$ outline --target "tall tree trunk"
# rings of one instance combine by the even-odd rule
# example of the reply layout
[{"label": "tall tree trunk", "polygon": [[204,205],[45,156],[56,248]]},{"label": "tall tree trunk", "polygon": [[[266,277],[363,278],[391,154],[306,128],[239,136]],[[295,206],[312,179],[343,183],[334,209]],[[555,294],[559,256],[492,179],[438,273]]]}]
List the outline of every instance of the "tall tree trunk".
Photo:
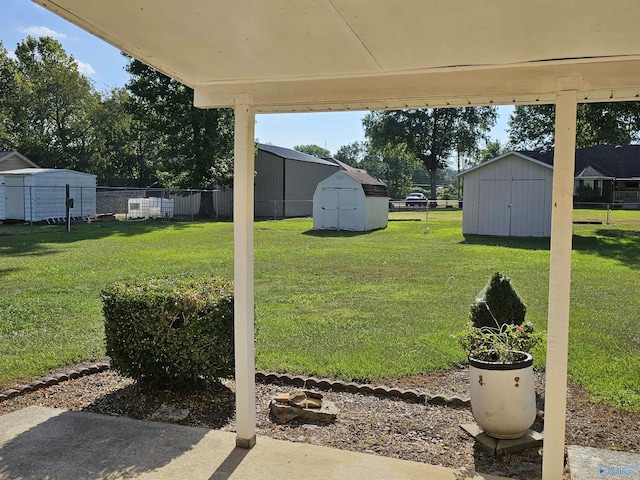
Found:
[{"label": "tall tree trunk", "polygon": [[200,205],[198,215],[200,217],[212,219],[217,219],[217,214],[214,207],[213,197],[214,193],[213,191],[202,191],[200,194]]},{"label": "tall tree trunk", "polygon": [[436,199],[437,193],[436,194],[437,186],[437,169],[435,170],[430,169],[429,171],[430,181],[430,192],[429,199],[434,200]]}]

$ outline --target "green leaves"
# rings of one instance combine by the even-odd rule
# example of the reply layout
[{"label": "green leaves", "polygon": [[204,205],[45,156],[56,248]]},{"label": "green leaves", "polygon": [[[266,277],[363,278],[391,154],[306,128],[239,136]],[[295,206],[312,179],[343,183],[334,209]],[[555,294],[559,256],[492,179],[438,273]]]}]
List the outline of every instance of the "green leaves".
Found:
[{"label": "green leaves", "polygon": [[[640,137],[640,102],[612,102],[610,103],[591,103],[578,105],[577,116],[576,147],[580,148],[597,145],[622,145],[637,142]],[[513,148],[526,149],[547,149],[552,148],[554,143],[555,113],[555,105],[520,105],[515,107],[514,111],[509,120],[509,140]]]},{"label": "green leaves", "polygon": [[207,388],[217,385],[220,378],[233,376],[233,290],[230,282],[219,278],[186,276],[172,277],[156,277],[132,282],[112,284],[103,290],[102,295],[107,354],[111,359],[111,367],[123,374],[157,387],[178,390],[189,390]]},{"label": "green leaves", "polygon": [[132,94],[131,111],[145,136],[156,139],[159,159],[155,166],[159,177],[165,186],[181,188],[212,189],[217,186],[229,186],[232,181],[233,128],[234,122],[233,110],[228,109],[198,109],[193,106],[193,89],[131,58],[126,70],[133,76],[127,86]]},{"label": "green leaves", "polygon": [[430,198],[435,198],[437,171],[446,167],[448,158],[454,153],[462,155],[474,153],[482,141],[487,139],[488,132],[495,123],[496,113],[494,107],[470,107],[466,108],[424,109],[390,111],[375,111],[366,116],[363,120],[366,135],[374,149],[381,151],[389,148],[396,149],[400,148],[411,158],[421,163],[430,176],[431,191]]}]

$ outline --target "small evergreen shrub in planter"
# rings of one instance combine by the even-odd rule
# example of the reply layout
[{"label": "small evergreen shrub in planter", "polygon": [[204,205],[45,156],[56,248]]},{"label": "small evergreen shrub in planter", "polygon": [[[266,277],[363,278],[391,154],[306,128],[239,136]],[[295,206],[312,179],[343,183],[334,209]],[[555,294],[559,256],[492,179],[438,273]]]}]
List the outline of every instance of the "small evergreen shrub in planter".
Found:
[{"label": "small evergreen shrub in planter", "polygon": [[488,283],[478,295],[470,309],[470,319],[467,324],[466,329],[455,335],[460,344],[470,355],[482,360],[506,363],[518,360],[523,352],[530,353],[543,339],[543,335],[535,332],[533,324],[525,320],[526,306],[512,286],[509,278],[499,273],[495,273]]},{"label": "small evergreen shrub in planter", "polygon": [[105,320],[106,350],[114,370],[124,375],[158,388],[173,390],[197,390],[213,388],[219,385],[219,379],[232,377],[234,371],[233,311],[233,290],[231,282],[220,278],[182,276],[178,277],[158,277],[130,282],[115,283],[102,291],[103,312]]},{"label": "small evergreen shrub in planter", "polygon": [[471,305],[470,318],[466,329],[457,335],[459,342],[468,353],[471,408],[475,420],[487,435],[497,438],[510,439],[521,437],[534,422],[536,414],[535,379],[532,365],[533,358],[530,352],[542,339],[541,335],[535,332],[532,323],[525,321],[526,307],[511,285],[510,281],[506,276],[496,273]]},{"label": "small evergreen shrub in planter", "polygon": [[505,324],[520,325],[524,322],[526,313],[526,306],[512,286],[509,278],[497,272],[492,277],[489,282],[478,295],[475,301],[471,306],[470,311],[470,317],[474,327],[478,328],[487,327],[500,329]]}]

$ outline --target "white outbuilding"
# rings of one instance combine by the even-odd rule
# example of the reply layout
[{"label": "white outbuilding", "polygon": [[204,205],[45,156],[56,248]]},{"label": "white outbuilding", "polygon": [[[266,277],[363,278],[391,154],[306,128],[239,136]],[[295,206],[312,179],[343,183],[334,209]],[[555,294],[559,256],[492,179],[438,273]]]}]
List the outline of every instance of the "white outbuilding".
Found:
[{"label": "white outbuilding", "polygon": [[463,234],[527,237],[549,237],[551,233],[551,210],[553,166],[518,152],[508,152],[458,174],[464,179]]},{"label": "white outbuilding", "polygon": [[0,172],[0,220],[19,220],[36,222],[46,220],[64,218],[66,214],[66,185],[69,185],[69,198],[73,199],[73,206],[70,210],[71,217],[88,217],[96,214],[96,175],[63,169],[26,168]]},{"label": "white outbuilding", "polygon": [[367,231],[386,228],[388,221],[388,211],[389,199],[388,188],[386,184],[362,170],[350,169],[348,170],[340,170],[319,183],[313,197],[313,228],[317,230],[334,230]]}]

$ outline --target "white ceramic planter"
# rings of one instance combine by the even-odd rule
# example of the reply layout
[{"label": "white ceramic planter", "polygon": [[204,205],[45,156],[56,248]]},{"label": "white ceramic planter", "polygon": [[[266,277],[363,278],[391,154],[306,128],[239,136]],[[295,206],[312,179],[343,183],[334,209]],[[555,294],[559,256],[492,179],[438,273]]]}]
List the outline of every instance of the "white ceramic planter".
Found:
[{"label": "white ceramic planter", "polygon": [[512,439],[521,437],[534,422],[536,417],[535,379],[532,365],[533,359],[530,354],[522,352],[524,360],[506,364],[484,361],[469,356],[470,370],[470,397],[473,416],[479,426],[483,428],[486,434],[492,437],[500,439]]}]

